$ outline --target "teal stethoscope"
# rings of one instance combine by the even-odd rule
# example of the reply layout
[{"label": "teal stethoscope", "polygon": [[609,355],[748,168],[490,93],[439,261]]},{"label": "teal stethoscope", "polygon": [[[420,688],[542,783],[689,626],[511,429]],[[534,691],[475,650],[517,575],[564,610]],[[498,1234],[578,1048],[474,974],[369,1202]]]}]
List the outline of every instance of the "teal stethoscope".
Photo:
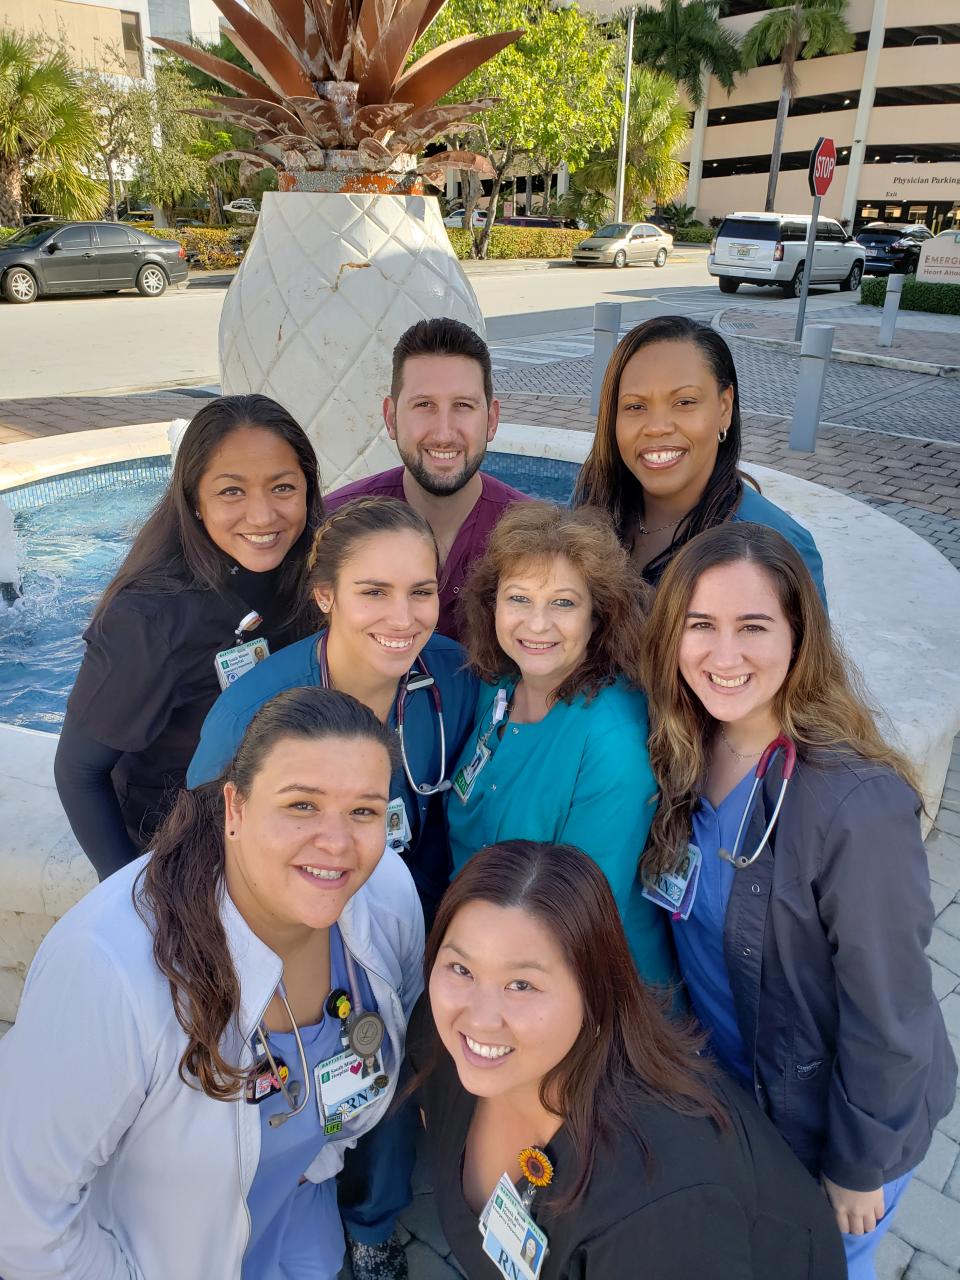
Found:
[{"label": "teal stethoscope", "polygon": [[[346,1017],[338,1014],[339,1001],[346,993],[334,990],[325,1003],[325,1013],[331,1016],[341,1016],[342,1038],[347,1046],[359,1057],[369,1057],[379,1050],[385,1031],[383,1021],[378,1013],[361,1011],[357,991],[356,969],[352,954],[344,947],[352,1009]],[[269,1046],[268,1033],[260,1020],[256,1034],[287,1107],[288,1111],[275,1113],[269,1116],[268,1123],[272,1128],[278,1128],[304,1111],[308,1105],[310,1097],[310,1071],[298,1025],[288,1001],[284,984],[281,979],[276,990],[291,1024],[304,1081],[304,1093],[301,1101],[299,1081],[286,1082]]]},{"label": "teal stethoscope", "polygon": [[[719,852],[720,857],[729,862],[738,870],[748,867],[754,863],[767,845],[780,812],[787,787],[796,766],[797,754],[795,745],[786,735],[781,734],[768,745],[761,756],[756,769],[753,782],[737,832],[732,851],[721,848]],[[784,761],[781,786],[774,810],[760,841],[751,857],[739,852],[741,840],[753,807],[755,796],[765,777],[772,759],[781,749],[784,754]]]},{"label": "teal stethoscope", "polygon": [[[447,791],[452,785],[446,777],[446,757],[445,726],[441,698],[435,679],[430,673],[422,656],[416,659],[420,672],[408,672],[401,682],[396,703],[396,721],[402,767],[410,786],[417,795],[427,797]],[[430,689],[437,718],[440,746],[440,773],[436,784],[418,783],[414,780],[409,764],[405,745],[404,728],[405,707],[407,695],[421,689]],[[322,688],[330,688],[330,679],[327,652],[328,631],[324,629],[319,642],[319,663]]]}]

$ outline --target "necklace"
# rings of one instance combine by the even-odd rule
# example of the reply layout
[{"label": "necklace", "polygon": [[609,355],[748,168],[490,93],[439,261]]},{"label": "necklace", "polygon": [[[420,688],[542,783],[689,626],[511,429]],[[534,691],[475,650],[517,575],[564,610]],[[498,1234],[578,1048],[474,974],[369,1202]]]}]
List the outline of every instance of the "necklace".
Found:
[{"label": "necklace", "polygon": [[721,724],[719,731],[721,738],[727,748],[733,755],[742,760],[751,760],[759,757],[762,753],[763,749],[745,754],[738,751],[733,747]]},{"label": "necklace", "polygon": [[680,522],[679,519],[650,530],[644,526],[642,522],[638,523],[637,530],[638,536],[650,536],[669,529],[675,529]]}]

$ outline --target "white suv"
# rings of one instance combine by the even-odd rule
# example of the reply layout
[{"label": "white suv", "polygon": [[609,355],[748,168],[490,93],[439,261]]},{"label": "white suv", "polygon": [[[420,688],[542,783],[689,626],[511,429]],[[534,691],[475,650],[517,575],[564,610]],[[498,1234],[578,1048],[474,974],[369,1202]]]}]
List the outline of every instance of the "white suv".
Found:
[{"label": "white suv", "polygon": [[[710,247],[708,273],[717,277],[720,291],[734,294],[741,283],[780,286],[789,298],[800,295],[810,215],[740,212],[726,216]],[[846,234],[837,221],[819,217],[811,279],[812,284],[839,283],[844,290],[857,290],[862,277],[866,255],[864,248]]]}]

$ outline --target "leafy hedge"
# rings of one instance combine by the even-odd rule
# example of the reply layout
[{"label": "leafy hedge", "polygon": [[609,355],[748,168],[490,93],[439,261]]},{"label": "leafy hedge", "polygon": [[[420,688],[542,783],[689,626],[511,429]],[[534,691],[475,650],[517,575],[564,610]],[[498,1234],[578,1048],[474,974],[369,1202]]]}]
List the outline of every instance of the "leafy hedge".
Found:
[{"label": "leafy hedge", "polygon": [[147,223],[129,223],[129,225],[162,239],[179,241],[190,256],[197,255],[192,263],[202,269],[213,270],[235,267],[238,261],[232,244],[238,232],[234,229],[214,227],[172,229],[156,227]]},{"label": "leafy hedge", "polygon": [[[569,258],[575,246],[588,236],[588,232],[576,229],[500,226],[494,225],[490,233],[487,252],[487,259],[546,259]],[[454,251],[459,259],[470,258],[471,231],[464,228],[446,228]]]},{"label": "leafy hedge", "polygon": [[4,242],[15,234],[18,228],[0,227],[0,243]]},{"label": "leafy hedge", "polygon": [[716,234],[715,230],[709,227],[697,226],[678,227],[673,234],[675,242],[691,244],[709,244]]},{"label": "leafy hedge", "polygon": [[[907,275],[903,285],[900,305],[901,309],[951,315],[960,315],[960,285],[945,283],[919,282],[914,275]],[[883,306],[887,289],[887,277],[864,277],[861,287],[860,303],[864,305]]]}]

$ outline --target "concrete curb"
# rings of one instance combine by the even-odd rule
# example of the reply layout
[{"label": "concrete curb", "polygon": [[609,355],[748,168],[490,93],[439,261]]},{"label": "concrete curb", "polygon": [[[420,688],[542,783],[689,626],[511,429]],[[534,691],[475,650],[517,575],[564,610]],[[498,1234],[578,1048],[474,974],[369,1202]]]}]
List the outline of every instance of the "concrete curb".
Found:
[{"label": "concrete curb", "polygon": [[[886,356],[834,347],[831,353],[832,358],[840,362],[887,368],[948,378],[960,378],[960,365],[942,365],[891,356]],[[772,349],[798,355],[800,350],[800,344],[792,340],[760,337],[738,332],[732,332],[723,328],[722,322],[726,309],[713,314],[710,326],[724,338],[732,337],[766,346]]]}]

